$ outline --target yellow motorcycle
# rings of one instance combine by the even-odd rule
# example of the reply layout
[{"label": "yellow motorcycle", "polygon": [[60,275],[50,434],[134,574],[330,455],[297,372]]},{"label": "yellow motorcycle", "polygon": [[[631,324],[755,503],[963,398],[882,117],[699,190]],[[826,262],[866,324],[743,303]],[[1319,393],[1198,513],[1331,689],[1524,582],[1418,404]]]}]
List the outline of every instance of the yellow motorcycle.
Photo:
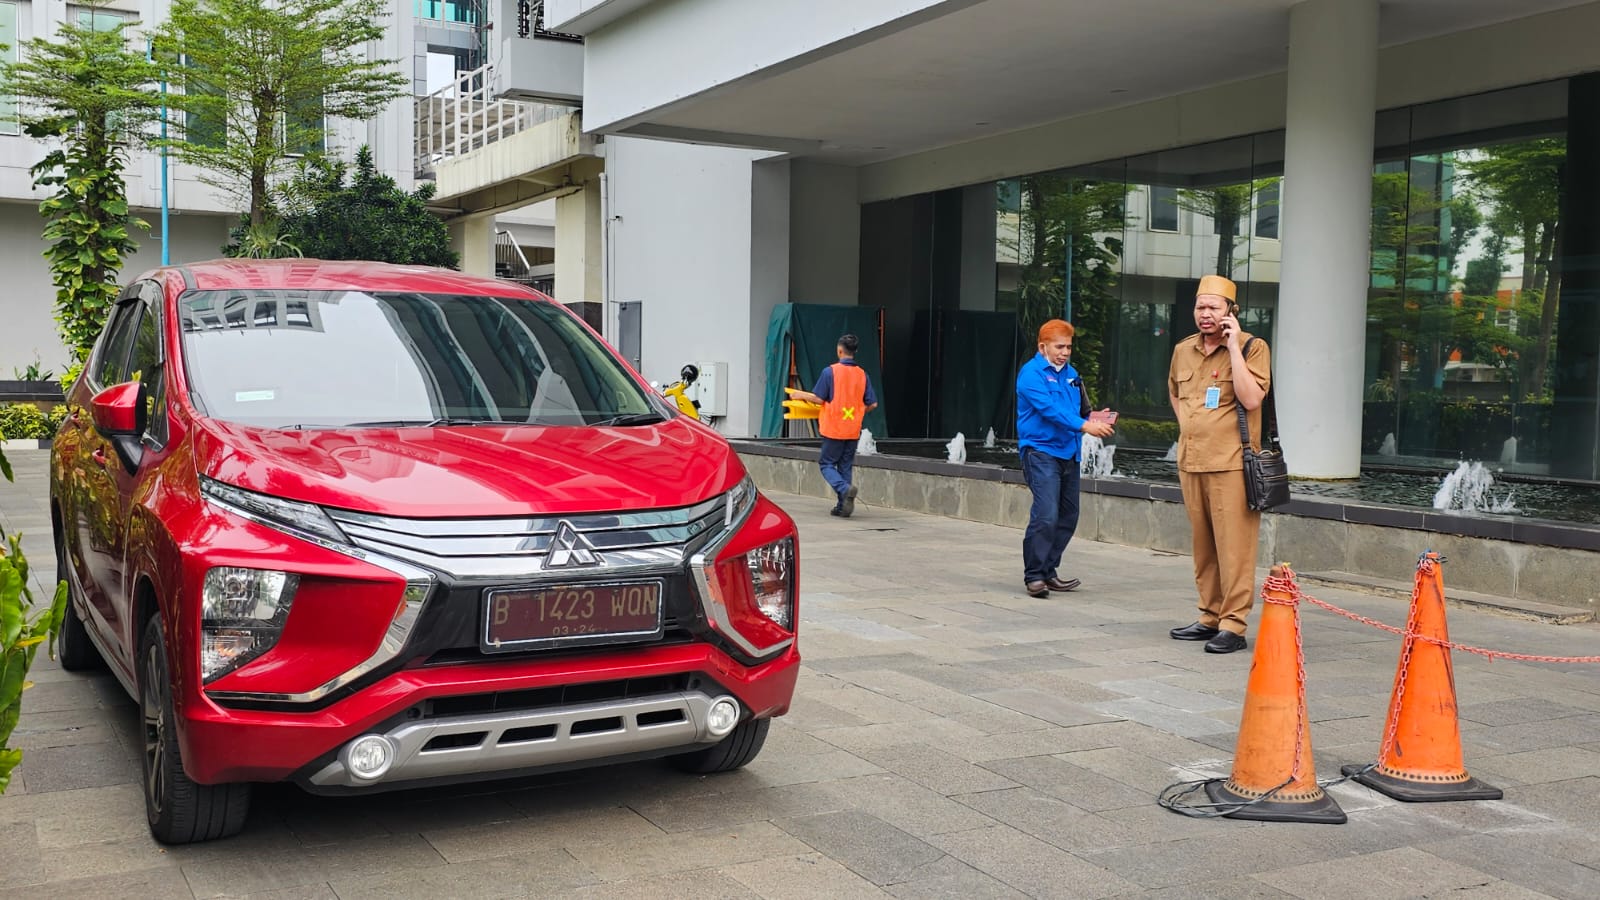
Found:
[{"label": "yellow motorcycle", "polygon": [[662,390],[663,396],[672,400],[681,412],[694,419],[699,420],[699,402],[687,396],[686,392],[689,386],[693,384],[699,376],[699,368],[692,364],[686,364],[680,372],[680,380],[668,386]]}]

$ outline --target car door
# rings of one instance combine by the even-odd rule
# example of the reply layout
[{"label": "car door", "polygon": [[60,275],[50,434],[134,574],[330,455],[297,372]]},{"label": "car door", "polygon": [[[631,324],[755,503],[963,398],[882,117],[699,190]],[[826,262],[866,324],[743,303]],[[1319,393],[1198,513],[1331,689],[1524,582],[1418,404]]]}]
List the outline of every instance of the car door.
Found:
[{"label": "car door", "polygon": [[108,620],[124,637],[123,644],[132,654],[140,636],[131,632],[134,623],[133,597],[139,545],[143,520],[134,516],[135,507],[142,502],[166,448],[167,426],[163,340],[162,290],[157,283],[145,281],[135,285],[139,314],[125,371],[120,382],[137,381],[143,385],[142,400],[145,407],[145,430],[141,438],[142,450],[137,467],[131,471],[117,458],[109,468],[115,528],[109,536],[110,571],[114,580],[107,583],[107,597],[111,615]]},{"label": "car door", "polygon": [[[92,410],[85,408],[79,414],[72,510],[72,528],[76,552],[70,554],[84,592],[90,615],[86,622],[99,633],[109,646],[116,646],[120,632],[110,593],[118,589],[114,547],[117,543],[116,474],[121,467],[113,445],[93,427]],[[136,291],[130,286],[118,301],[104,335],[83,374],[89,397],[124,380],[141,310]]]}]

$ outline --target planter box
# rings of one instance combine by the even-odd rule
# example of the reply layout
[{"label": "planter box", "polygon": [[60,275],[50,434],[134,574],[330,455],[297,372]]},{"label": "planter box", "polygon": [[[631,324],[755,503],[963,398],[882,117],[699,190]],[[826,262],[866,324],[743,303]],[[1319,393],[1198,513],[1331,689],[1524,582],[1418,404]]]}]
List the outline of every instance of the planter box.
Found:
[{"label": "planter box", "polygon": [[54,404],[64,401],[63,391],[58,381],[53,380],[35,381],[0,380],[0,403],[9,402],[29,402]]}]

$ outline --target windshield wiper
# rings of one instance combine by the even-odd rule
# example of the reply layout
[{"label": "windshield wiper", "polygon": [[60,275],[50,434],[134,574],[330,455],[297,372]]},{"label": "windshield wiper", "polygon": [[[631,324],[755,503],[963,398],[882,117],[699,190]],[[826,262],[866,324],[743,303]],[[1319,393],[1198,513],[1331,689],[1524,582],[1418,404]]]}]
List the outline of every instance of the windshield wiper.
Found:
[{"label": "windshield wiper", "polygon": [[643,413],[631,413],[618,415],[592,423],[596,427],[654,424],[664,421],[663,417],[656,413],[650,412]]},{"label": "windshield wiper", "polygon": [[482,418],[442,416],[431,420],[417,419],[405,419],[365,421],[326,426],[332,428],[395,427],[425,427],[493,425],[514,426],[531,424],[523,421]]}]

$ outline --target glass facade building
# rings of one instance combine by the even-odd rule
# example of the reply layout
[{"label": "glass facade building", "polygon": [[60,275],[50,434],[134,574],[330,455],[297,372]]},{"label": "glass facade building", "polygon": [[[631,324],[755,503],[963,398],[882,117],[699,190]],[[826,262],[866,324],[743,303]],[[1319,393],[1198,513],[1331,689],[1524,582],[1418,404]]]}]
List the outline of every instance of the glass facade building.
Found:
[{"label": "glass facade building", "polygon": [[[1174,343],[1193,333],[1192,298],[1200,276],[1217,272],[1237,281],[1245,330],[1273,341],[1283,244],[1296,240],[1295,223],[1279,216],[1281,199],[1296,189],[1284,177],[1284,132],[1277,131],[863,205],[860,303],[884,307],[886,413],[892,438],[1014,435],[1014,372],[1033,352],[1038,324],[1056,316],[1073,321],[1078,333],[1074,359],[1097,405],[1119,409],[1119,444],[1164,451],[1177,437],[1165,391],[1167,366]],[[1582,76],[1377,112],[1373,147],[1370,246],[1364,351],[1361,452],[1363,466],[1453,467],[1460,459],[1481,460],[1522,475],[1596,481],[1600,396],[1600,74]],[[1279,349],[1275,366],[1295,366],[1293,349]]]}]

